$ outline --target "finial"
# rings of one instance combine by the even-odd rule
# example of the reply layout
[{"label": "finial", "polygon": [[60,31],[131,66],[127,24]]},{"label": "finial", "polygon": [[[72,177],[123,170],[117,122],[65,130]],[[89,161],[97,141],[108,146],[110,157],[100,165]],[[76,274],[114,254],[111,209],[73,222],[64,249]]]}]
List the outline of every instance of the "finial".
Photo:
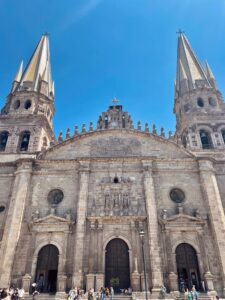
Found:
[{"label": "finial", "polygon": [[68,127],[66,134],[66,139],[69,139],[70,137],[70,129]]},{"label": "finial", "polygon": [[89,132],[92,132],[93,130],[93,124],[94,123],[90,122],[89,127]]},{"label": "finial", "polygon": [[74,131],[74,136],[77,136],[79,134],[78,131],[78,126],[75,126]]},{"label": "finial", "polygon": [[43,33],[43,37],[44,36],[48,37],[50,35],[47,31]]},{"label": "finial", "polygon": [[153,124],[153,128],[152,133],[155,135],[157,135],[157,131],[156,126],[157,125]]},{"label": "finial", "polygon": [[82,133],[86,133],[86,128],[85,124],[82,124]]},{"label": "finial", "polygon": [[161,129],[160,135],[161,137],[165,137],[165,134],[163,126]]},{"label": "finial", "polygon": [[130,120],[130,128],[133,129],[134,129],[133,120]]},{"label": "finial", "polygon": [[137,126],[137,130],[141,131],[141,123],[142,122],[138,121]]},{"label": "finial", "polygon": [[112,102],[114,105],[118,104],[119,101],[115,96],[112,100]]},{"label": "finial", "polygon": [[145,132],[148,133],[149,133],[149,127],[148,123],[145,123]]},{"label": "finial", "polygon": [[62,131],[60,131],[58,139],[58,142],[63,142],[63,136]]},{"label": "finial", "polygon": [[180,29],[175,33],[179,34],[179,36],[185,33],[185,32]]}]

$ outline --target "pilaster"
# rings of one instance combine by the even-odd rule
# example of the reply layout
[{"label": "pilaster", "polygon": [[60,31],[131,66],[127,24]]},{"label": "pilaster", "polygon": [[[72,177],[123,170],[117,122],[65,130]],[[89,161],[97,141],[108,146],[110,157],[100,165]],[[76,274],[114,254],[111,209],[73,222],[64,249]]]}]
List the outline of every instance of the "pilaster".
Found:
[{"label": "pilaster", "polygon": [[218,250],[218,255],[221,267],[221,275],[223,283],[223,287],[225,288],[225,246],[224,242],[225,235],[224,237],[225,227],[225,217],[221,199],[217,182],[212,162],[208,160],[199,160],[200,178],[202,187],[202,191],[205,199],[208,205],[208,209],[211,223],[212,231],[215,241],[215,245]]},{"label": "pilaster", "polygon": [[15,178],[12,190],[12,194],[8,211],[8,215],[6,221],[5,228],[2,241],[1,250],[1,255],[0,259],[1,263],[0,270],[0,286],[6,287],[10,285],[11,275],[12,268],[17,245],[20,235],[25,205],[28,190],[32,171],[32,162],[28,161],[20,161],[17,166],[17,170],[15,173]]},{"label": "pilaster", "polygon": [[142,161],[143,167],[143,171],[144,187],[146,204],[147,216],[148,237],[149,243],[149,249],[150,265],[152,284],[152,291],[158,293],[163,283],[162,264],[160,254],[159,240],[158,231],[159,233],[157,214],[157,209],[155,195],[155,191],[152,170],[152,161]]},{"label": "pilaster", "polygon": [[73,273],[73,286],[82,287],[83,283],[83,267],[84,245],[84,240],[86,232],[86,220],[87,204],[88,194],[89,172],[89,161],[80,161],[79,178],[79,186],[80,184],[79,193],[77,207],[76,233],[75,236],[75,251],[73,265],[74,270]]}]

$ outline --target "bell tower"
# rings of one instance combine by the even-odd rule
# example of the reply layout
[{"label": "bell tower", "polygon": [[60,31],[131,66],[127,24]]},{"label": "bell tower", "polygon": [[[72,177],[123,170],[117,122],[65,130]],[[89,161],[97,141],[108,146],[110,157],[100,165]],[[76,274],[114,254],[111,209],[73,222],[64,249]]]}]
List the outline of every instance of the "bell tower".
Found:
[{"label": "bell tower", "polygon": [[215,78],[207,62],[203,68],[191,47],[189,42],[184,34],[180,32],[178,39],[177,62],[177,71],[175,85],[175,93],[174,112],[176,115],[176,130],[175,137],[180,144],[193,151],[212,151],[212,149],[225,149],[225,105],[220,92],[217,87]]},{"label": "bell tower", "polygon": [[18,153],[22,154],[27,153],[35,153],[50,146],[51,143],[55,141],[55,139],[52,127],[52,119],[54,115],[54,83],[51,76],[50,51],[49,46],[49,40],[47,35],[43,35],[38,44],[25,69],[23,71],[23,63],[20,64],[18,71],[12,83],[11,91],[7,98],[6,103],[1,112],[0,117],[0,151],[7,153]]}]

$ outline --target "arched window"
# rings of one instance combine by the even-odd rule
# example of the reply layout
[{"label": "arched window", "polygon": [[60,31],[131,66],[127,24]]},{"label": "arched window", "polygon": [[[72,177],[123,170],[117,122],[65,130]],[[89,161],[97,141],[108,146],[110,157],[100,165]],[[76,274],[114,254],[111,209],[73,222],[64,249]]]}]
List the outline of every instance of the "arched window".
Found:
[{"label": "arched window", "polygon": [[20,151],[27,151],[28,149],[30,137],[30,133],[29,131],[26,131],[22,132],[22,133],[20,137],[19,150]]},{"label": "arched window", "polygon": [[225,130],[224,128],[221,132],[224,143],[225,143]]},{"label": "arched window", "polygon": [[0,150],[1,152],[5,151],[6,146],[9,134],[7,131],[4,131],[0,133]]},{"label": "arched window", "polygon": [[197,101],[197,105],[200,107],[204,107],[204,102],[202,98],[198,98]]},{"label": "arched window", "polygon": [[31,106],[32,104],[31,100],[28,99],[28,101],[27,99],[24,105],[24,108],[28,110]]},{"label": "arched window", "polygon": [[106,114],[105,119],[105,128],[108,128],[108,116]]},{"label": "arched window", "polygon": [[125,115],[123,115],[122,118],[122,127],[125,128]]},{"label": "arched window", "polygon": [[202,145],[203,150],[204,149],[208,149],[212,148],[212,145],[210,135],[207,131],[203,130],[200,130],[200,137]]},{"label": "arched window", "polygon": [[184,135],[182,138],[182,143],[185,148],[187,147],[187,137]]}]

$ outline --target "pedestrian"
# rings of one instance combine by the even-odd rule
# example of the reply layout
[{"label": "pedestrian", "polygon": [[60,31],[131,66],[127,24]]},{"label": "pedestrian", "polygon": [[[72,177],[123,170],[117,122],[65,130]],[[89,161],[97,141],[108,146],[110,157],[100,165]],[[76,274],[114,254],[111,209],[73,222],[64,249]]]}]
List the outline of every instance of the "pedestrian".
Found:
[{"label": "pedestrian", "polygon": [[162,285],[160,290],[163,298],[165,298],[166,292],[166,287],[163,285]]},{"label": "pedestrian", "polygon": [[6,288],[3,288],[1,292],[1,299],[5,299],[5,300],[9,299],[9,294]]},{"label": "pedestrian", "polygon": [[90,288],[88,291],[88,300],[94,300],[94,294],[93,289]]},{"label": "pedestrian", "polygon": [[35,300],[37,295],[40,293],[37,291],[37,285],[38,284],[34,283],[32,285],[32,299]]},{"label": "pedestrian", "polygon": [[113,300],[114,296],[114,290],[112,286],[110,288],[110,300]]},{"label": "pedestrian", "polygon": [[195,286],[193,286],[192,289],[191,294],[192,292],[192,299],[194,300],[198,300],[198,293],[195,288]]},{"label": "pedestrian", "polygon": [[189,291],[188,288],[186,288],[184,294],[184,299],[187,300],[188,300],[188,295]]},{"label": "pedestrian", "polygon": [[22,300],[24,296],[25,292],[24,288],[22,286],[19,290],[18,288],[18,296],[19,300]]}]

